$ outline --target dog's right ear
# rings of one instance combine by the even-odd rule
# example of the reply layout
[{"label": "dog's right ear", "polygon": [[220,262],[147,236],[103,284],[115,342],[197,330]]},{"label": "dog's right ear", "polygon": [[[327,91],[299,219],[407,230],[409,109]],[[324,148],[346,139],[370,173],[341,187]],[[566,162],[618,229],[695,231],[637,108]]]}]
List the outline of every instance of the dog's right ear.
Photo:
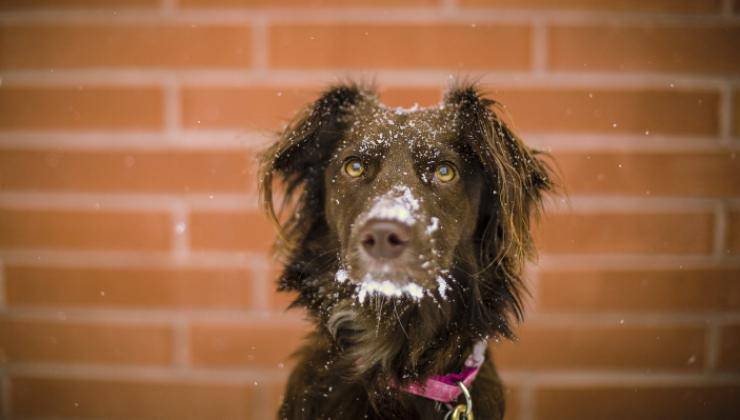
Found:
[{"label": "dog's right ear", "polygon": [[[326,90],[316,101],[299,112],[280,135],[278,141],[263,154],[261,160],[259,182],[262,205],[270,217],[279,225],[273,202],[273,182],[276,177],[282,182],[284,198],[283,204],[291,202],[293,194],[300,190],[301,197],[296,202],[296,213],[300,214],[308,205],[320,203],[322,198],[321,182],[323,172],[339,139],[351,122],[352,108],[365,98],[374,97],[374,93],[370,90],[353,83],[334,86]],[[280,236],[283,241],[287,235],[293,240],[301,240],[285,230],[297,229],[297,225],[311,222],[306,220],[299,222],[297,217],[292,215],[281,228]]]}]

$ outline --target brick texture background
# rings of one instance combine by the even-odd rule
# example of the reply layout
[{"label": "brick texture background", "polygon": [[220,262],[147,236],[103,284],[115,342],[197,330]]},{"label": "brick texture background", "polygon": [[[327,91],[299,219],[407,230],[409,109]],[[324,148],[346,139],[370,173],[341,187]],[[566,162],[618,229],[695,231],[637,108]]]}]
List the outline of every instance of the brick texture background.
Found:
[{"label": "brick texture background", "polygon": [[506,104],[517,128],[529,144],[550,151],[558,160],[569,199],[552,201],[537,234],[542,258],[526,271],[532,294],[518,343],[491,343],[509,391],[509,420],[582,419],[700,419],[740,418],[740,43],[740,1],[724,0],[153,0],[0,0],[0,418],[271,419],[291,365],[289,354],[307,328],[300,312],[284,312],[288,298],[272,292],[276,268],[267,253],[274,234],[256,207],[254,157],[281,125],[325,85],[343,77],[376,78],[389,105],[435,104],[450,75],[479,75],[493,97]]}]

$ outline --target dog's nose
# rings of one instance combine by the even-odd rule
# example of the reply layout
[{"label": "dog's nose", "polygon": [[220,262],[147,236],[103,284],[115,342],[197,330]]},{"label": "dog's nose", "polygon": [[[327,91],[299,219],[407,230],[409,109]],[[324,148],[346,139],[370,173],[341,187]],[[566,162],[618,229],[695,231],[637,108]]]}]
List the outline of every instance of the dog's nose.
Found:
[{"label": "dog's nose", "polygon": [[411,235],[411,231],[410,227],[395,221],[379,220],[370,220],[365,224],[360,233],[361,243],[366,252],[372,257],[376,259],[393,259],[400,256],[410,240]]}]

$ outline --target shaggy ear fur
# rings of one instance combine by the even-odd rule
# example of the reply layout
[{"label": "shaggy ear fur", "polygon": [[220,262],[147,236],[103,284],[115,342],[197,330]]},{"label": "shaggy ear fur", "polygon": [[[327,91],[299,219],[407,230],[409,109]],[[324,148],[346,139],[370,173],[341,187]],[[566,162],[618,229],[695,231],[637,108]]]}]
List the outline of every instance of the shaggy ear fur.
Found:
[{"label": "shaggy ear fur", "polygon": [[[296,261],[309,261],[296,254],[308,237],[319,238],[325,225],[323,210],[324,191],[323,182],[323,173],[340,138],[350,123],[351,108],[362,100],[376,96],[371,90],[353,83],[334,86],[328,89],[313,103],[300,112],[280,135],[280,140],[263,154],[260,171],[260,196],[263,207],[280,229],[276,248],[287,260],[286,268],[280,281],[280,289],[297,289],[301,279],[308,276],[305,270],[290,263]],[[281,209],[290,208],[290,215],[281,227],[273,201],[273,182],[275,177],[279,178],[283,187],[283,198]]]},{"label": "shaggy ear fur", "polygon": [[[493,100],[484,97],[473,84],[461,84],[450,89],[445,97],[446,103],[457,108],[457,120],[462,140],[478,158],[486,175],[486,182],[481,200],[476,238],[478,249],[479,283],[479,297],[484,305],[498,307],[492,313],[509,314],[520,320],[522,315],[521,296],[524,288],[520,275],[525,261],[535,254],[529,226],[532,218],[538,216],[544,193],[554,189],[549,167],[539,157],[541,153],[528,148],[509,128],[493,110],[497,103]],[[499,319],[500,332],[509,337],[513,335],[507,321]]]}]

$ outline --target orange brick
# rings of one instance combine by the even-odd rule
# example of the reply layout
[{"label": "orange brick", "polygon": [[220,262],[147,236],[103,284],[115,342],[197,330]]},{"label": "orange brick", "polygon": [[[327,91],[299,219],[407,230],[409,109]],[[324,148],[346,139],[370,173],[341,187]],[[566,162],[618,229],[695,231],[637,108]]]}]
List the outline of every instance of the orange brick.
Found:
[{"label": "orange brick", "polygon": [[552,27],[548,33],[548,66],[556,70],[597,71],[646,71],[665,72],[737,74],[740,69],[740,61],[736,53],[740,47],[740,26],[680,26],[682,27],[647,25],[634,26],[608,25],[584,27]]},{"label": "orange brick", "polygon": [[631,0],[609,1],[575,0],[562,0],[558,1],[546,0],[460,0],[461,6],[470,7],[516,8],[525,9],[559,9],[593,11],[640,12],[666,12],[670,13],[719,12],[721,8],[721,0],[708,0],[704,1],[688,0]]},{"label": "orange brick", "polygon": [[494,345],[495,358],[500,368],[544,370],[599,368],[604,369],[641,369],[700,370],[704,363],[705,332],[703,328],[693,327],[650,327],[623,325],[596,327],[566,326],[547,326],[528,323],[518,333],[520,340],[514,343],[508,341]]},{"label": "orange brick", "polygon": [[0,319],[0,355],[5,362],[70,362],[162,365],[171,363],[172,347],[172,332],[166,327],[137,325],[133,326],[98,324],[77,324],[69,322],[53,322],[9,319]]},{"label": "orange brick", "polygon": [[182,115],[183,125],[191,129],[204,128],[240,128],[254,130],[273,130],[290,121],[294,114],[318,96],[320,89],[303,88],[289,88],[285,89],[257,87],[187,87],[182,90]]},{"label": "orange brick", "polygon": [[[718,131],[718,111],[719,97],[716,92],[703,91],[637,90],[617,91],[613,90],[517,89],[513,90],[491,89],[489,96],[505,104],[518,129],[533,132],[603,132],[613,134],[644,134],[716,135]],[[199,87],[185,88],[182,95],[183,123],[187,128],[231,128],[272,130],[289,121],[297,111],[316,97],[322,88],[301,87],[288,89],[268,88],[234,88],[225,87]],[[382,89],[381,98],[391,106],[411,106],[415,101],[426,106],[441,100],[439,90],[423,88],[396,88]]]},{"label": "orange brick", "polygon": [[[676,153],[627,151],[621,152],[555,153],[555,160],[562,171],[562,183],[570,194],[609,194],[659,196],[677,195],[715,197],[728,197],[740,195],[740,160],[734,152],[680,152]],[[660,176],[656,176],[656,171],[660,171]]]},{"label": "orange brick", "polygon": [[[186,87],[182,93],[183,124],[188,128],[195,129],[201,128],[208,129],[236,128],[252,130],[275,130],[288,123],[299,110],[313,102],[320,94],[322,87],[296,87],[287,89],[266,87]],[[441,93],[439,89],[419,88],[404,88],[395,87],[381,89],[380,97],[388,106],[402,106],[409,107],[416,103],[423,105],[430,105],[440,101]]]},{"label": "orange brick", "polygon": [[[256,191],[256,157],[245,150],[229,151],[120,151],[112,152],[104,151],[0,150],[0,190],[45,190],[122,192],[126,191],[147,192],[200,192],[204,193]],[[90,176],[97,173],[104,176]]]},{"label": "orange brick", "polygon": [[719,355],[718,368],[721,370],[736,371],[740,371],[740,325],[730,325],[721,327],[721,333]]},{"label": "orange brick", "polygon": [[277,368],[291,364],[290,355],[297,350],[303,338],[306,334],[308,327],[301,323],[276,325],[278,324],[259,323],[252,325],[194,325],[191,329],[191,353],[193,364],[223,367],[231,366]]},{"label": "orange brick", "polygon": [[480,24],[474,25],[440,24],[403,24],[389,23],[384,25],[362,24],[297,24],[291,25],[279,24],[272,27],[269,33],[270,44],[269,59],[270,67],[281,68],[407,69],[412,68],[525,70],[530,67],[530,30],[525,26]]},{"label": "orange brick", "polygon": [[220,268],[206,269],[164,268],[97,268],[75,267],[38,267],[9,265],[5,267],[6,295],[7,304],[11,306],[129,307],[139,307],[146,308],[243,309],[250,306],[252,291],[249,270]]},{"label": "orange brick", "polygon": [[709,419],[727,419],[736,418],[740,412],[737,402],[740,397],[740,389],[737,385],[719,386],[708,385],[691,387],[687,386],[673,386],[667,385],[663,387],[633,386],[590,386],[559,388],[549,387],[538,390],[535,395],[536,403],[536,420],[552,420],[561,419],[584,420],[598,419],[609,420],[638,420],[669,419],[682,420]]},{"label": "orange brick", "polygon": [[85,8],[87,9],[92,8],[96,9],[101,8],[113,8],[117,9],[124,8],[151,8],[159,6],[159,0],[4,0],[0,4],[0,9],[43,9],[58,8],[62,9]]},{"label": "orange brick", "polygon": [[203,8],[218,7],[244,7],[248,8],[259,7],[279,8],[296,7],[305,7],[309,8],[324,7],[360,7],[364,8],[373,7],[387,7],[434,6],[438,4],[438,0],[179,0],[179,4],[183,7]]},{"label": "orange brick", "polygon": [[727,238],[726,253],[730,255],[740,255],[740,211],[736,210],[730,212],[728,218],[728,227]]},{"label": "orange brick", "polygon": [[13,377],[11,399],[14,416],[26,418],[50,417],[127,419],[203,419],[207,418],[232,419],[252,419],[253,406],[259,401],[254,388],[246,385],[197,384],[151,381],[141,382],[34,378],[36,377]]},{"label": "orange brick", "polygon": [[609,253],[654,254],[707,254],[712,251],[714,218],[710,213],[634,213],[624,214],[614,213],[592,214],[570,214],[551,214],[545,217],[537,233],[539,249],[547,253],[579,253],[586,254]]},{"label": "orange brick", "polygon": [[194,211],[190,217],[191,246],[196,249],[215,250],[239,250],[244,251],[267,252],[271,249],[275,236],[275,231],[271,223],[262,213],[254,212],[208,212]]},{"label": "orange brick", "polygon": [[381,100],[388,106],[395,107],[402,107],[409,108],[415,105],[422,106],[431,106],[441,101],[442,97],[442,92],[439,88],[410,87],[406,88],[402,87],[395,87],[391,88],[381,88],[380,93]]},{"label": "orange brick", "polygon": [[0,36],[5,42],[5,47],[0,53],[0,68],[6,69],[104,67],[248,67],[250,63],[251,30],[244,25],[234,26],[171,25],[113,25],[87,26],[78,24],[66,26],[56,25],[11,25],[0,27]]},{"label": "orange brick", "polygon": [[169,247],[171,228],[169,218],[165,213],[135,213],[91,211],[54,210],[0,209],[0,248],[66,248],[96,250],[106,249],[111,250],[164,250]]},{"label": "orange brick", "polygon": [[525,131],[538,132],[566,132],[581,133],[598,132],[610,134],[650,134],[715,136],[718,132],[718,121],[719,97],[716,91],[690,91],[643,89],[608,90],[602,89],[576,90],[558,89],[494,89],[489,96],[504,104],[515,122],[515,127]]},{"label": "orange brick", "polygon": [[740,309],[740,268],[708,268],[704,269],[688,268],[663,270],[659,269],[546,270],[539,275],[537,307],[544,311],[587,312],[617,312],[622,311],[653,312],[735,311]]},{"label": "orange brick", "polygon": [[134,87],[107,88],[103,87],[92,87],[78,89],[65,87],[13,87],[1,86],[0,91],[0,129],[9,130],[34,129],[39,130],[64,129],[137,129],[160,129],[163,125],[163,103],[162,92],[157,88]]},{"label": "orange brick", "polygon": [[[270,308],[275,311],[280,312],[285,312],[290,304],[294,301],[297,296],[297,292],[287,291],[277,292],[277,283],[283,268],[278,262],[273,262],[268,272],[268,281],[270,293]],[[291,309],[292,313],[300,309]]]}]

